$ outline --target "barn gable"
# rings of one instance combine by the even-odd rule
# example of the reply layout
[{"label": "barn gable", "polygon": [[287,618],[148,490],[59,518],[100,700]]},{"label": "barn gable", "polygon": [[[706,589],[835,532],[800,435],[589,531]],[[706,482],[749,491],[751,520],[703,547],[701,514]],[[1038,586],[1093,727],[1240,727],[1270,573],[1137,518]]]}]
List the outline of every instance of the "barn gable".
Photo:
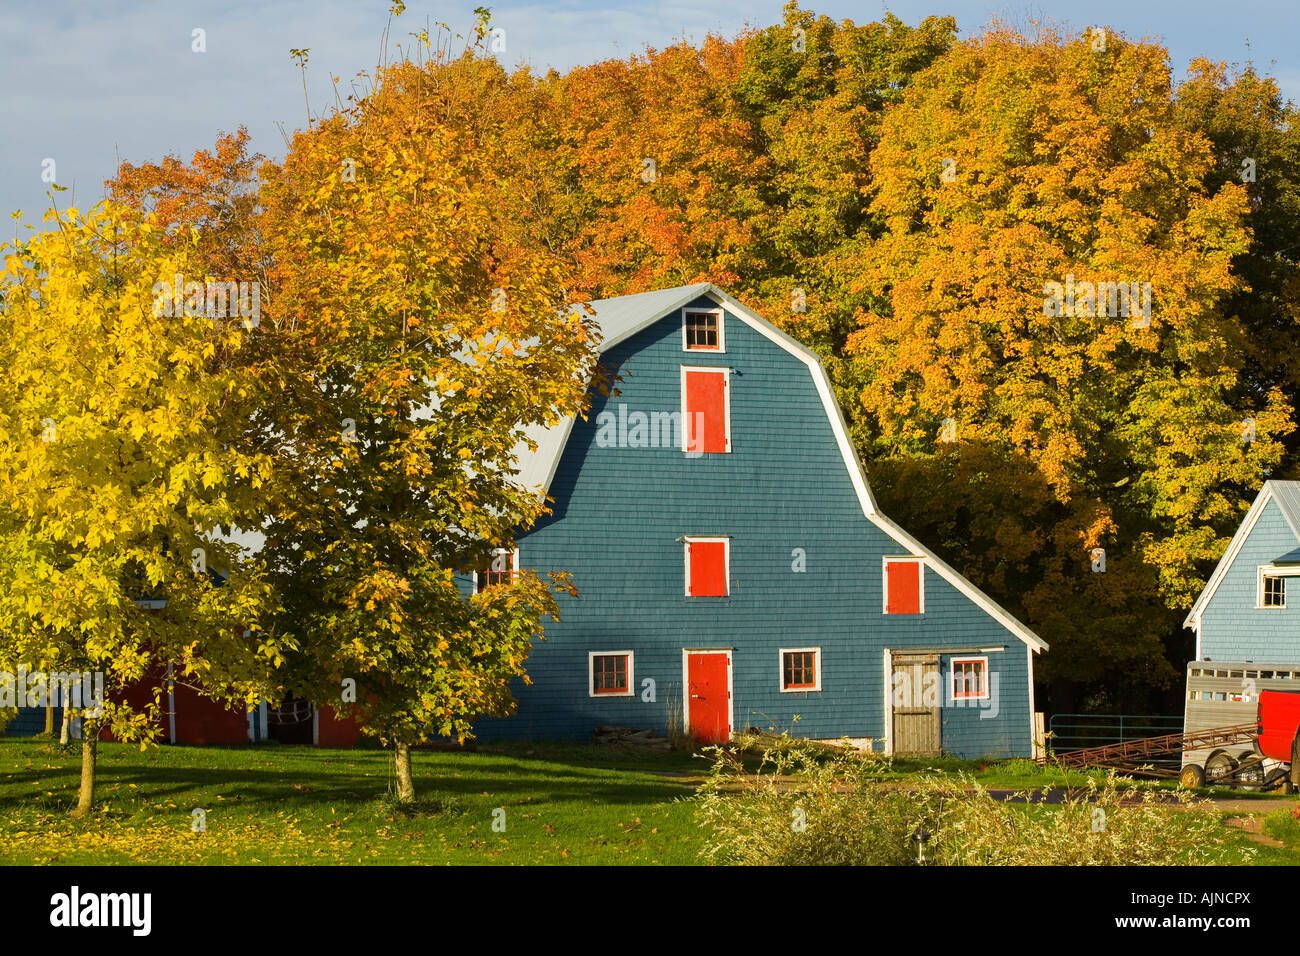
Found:
[{"label": "barn gable", "polygon": [[1300,590],[1300,583],[1288,580],[1300,574],[1300,482],[1266,481],[1183,623],[1197,633],[1196,658],[1226,661],[1300,661]]},{"label": "barn gable", "polygon": [[[1047,645],[879,510],[818,356],[710,284],[591,303],[603,334],[602,364],[619,375],[616,394],[594,397],[590,415],[537,435],[538,452],[521,460],[521,480],[552,497],[552,513],[519,536],[518,567],[570,570],[580,595],[560,598],[563,621],[548,624],[527,665],[533,683],[517,685],[518,715],[475,725],[480,737],[584,737],[603,723],[665,731],[698,723],[689,713],[701,687],[711,685],[728,707],[709,719],[734,731],[751,725],[789,729],[803,736],[869,738],[886,751],[904,745],[911,713],[897,690],[913,676],[942,701],[919,708],[918,721],[933,720],[931,745],[964,755],[1029,754],[1032,734],[1032,657]],[[700,394],[724,419],[704,452],[646,436],[645,425],[678,413],[684,424]],[[695,313],[712,313],[709,349],[688,347]]]}]

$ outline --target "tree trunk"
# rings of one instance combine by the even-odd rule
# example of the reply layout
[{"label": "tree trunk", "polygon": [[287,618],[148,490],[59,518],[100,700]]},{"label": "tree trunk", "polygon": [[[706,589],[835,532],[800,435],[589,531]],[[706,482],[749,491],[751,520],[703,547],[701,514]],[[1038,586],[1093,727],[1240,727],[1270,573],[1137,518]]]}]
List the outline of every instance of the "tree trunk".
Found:
[{"label": "tree trunk", "polygon": [[54,732],[54,710],[53,706],[47,704],[45,711],[45,719],[43,735],[52,737]]},{"label": "tree trunk", "polygon": [[98,722],[84,718],[82,734],[82,754],[80,784],[77,805],[70,814],[74,817],[84,817],[90,812],[93,803],[97,752]]},{"label": "tree trunk", "polygon": [[71,718],[70,709],[65,707],[63,711],[60,735],[60,744],[65,746],[69,743]]},{"label": "tree trunk", "polygon": [[396,742],[394,753],[394,766],[397,782],[397,793],[399,801],[405,803],[414,802],[415,794],[411,772],[411,757],[408,743]]}]

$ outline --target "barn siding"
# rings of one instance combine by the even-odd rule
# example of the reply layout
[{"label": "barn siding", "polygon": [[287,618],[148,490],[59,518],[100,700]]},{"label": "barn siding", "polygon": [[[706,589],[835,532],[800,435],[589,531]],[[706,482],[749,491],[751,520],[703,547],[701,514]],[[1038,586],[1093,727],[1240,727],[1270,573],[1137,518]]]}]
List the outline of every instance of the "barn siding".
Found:
[{"label": "barn siding", "polygon": [[1295,549],[1298,541],[1275,501],[1270,499],[1201,615],[1201,656],[1206,659],[1224,661],[1300,661],[1300,578],[1286,579],[1286,608],[1261,609],[1256,607],[1258,568]]},{"label": "barn siding", "polygon": [[[924,615],[887,617],[882,614],[882,557],[907,553],[865,518],[810,372],[803,363],[732,315],[726,316],[726,354],[682,352],[678,311],[605,353],[604,365],[619,369],[618,395],[596,398],[588,420],[576,422],[551,487],[555,512],[519,540],[521,568],[571,571],[579,597],[559,596],[563,622],[546,624],[546,641],[535,647],[527,666],[533,685],[515,684],[520,711],[513,718],[480,720],[475,729],[480,738],[585,738],[601,723],[666,731],[671,707],[680,711],[683,647],[731,647],[733,651],[734,725],[784,729],[809,738],[870,737],[884,745],[884,648],[1006,647],[989,656],[1000,694],[998,716],[981,718],[977,709],[943,707],[943,747],[966,757],[1031,753],[1026,647],[950,584],[926,568]],[[679,412],[681,365],[729,366],[732,452],[688,459],[676,448],[602,448],[595,442],[600,411]],[[682,535],[728,535],[731,540],[729,597],[685,597]],[[587,692],[587,652],[634,650],[635,697],[592,699]],[[782,647],[822,648],[821,692],[780,694],[778,652]],[[648,676],[656,682],[656,702],[644,702],[639,691]],[[807,572],[792,572],[792,551],[806,551]],[[944,702],[950,694],[945,671]]]}]

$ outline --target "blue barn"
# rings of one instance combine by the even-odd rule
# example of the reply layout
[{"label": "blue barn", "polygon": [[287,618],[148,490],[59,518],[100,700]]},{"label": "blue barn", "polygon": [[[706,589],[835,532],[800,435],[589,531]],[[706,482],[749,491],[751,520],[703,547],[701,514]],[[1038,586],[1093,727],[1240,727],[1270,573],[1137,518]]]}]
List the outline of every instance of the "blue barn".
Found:
[{"label": "blue barn", "polygon": [[1033,662],[1047,644],[878,510],[821,361],[814,353],[708,282],[592,302],[602,336],[601,363],[618,377],[616,391],[594,398],[590,415],[534,434],[539,450],[521,457],[521,481],[550,495],[553,510],[465,587],[484,588],[522,568],[571,571],[579,595],[559,597],[563,621],[549,622],[527,665],[533,684],[516,684],[517,715],[477,723],[479,738],[586,739],[600,724],[717,739],[752,726],[815,739],[851,738],[861,746],[899,755],[1029,756],[1034,740]]}]

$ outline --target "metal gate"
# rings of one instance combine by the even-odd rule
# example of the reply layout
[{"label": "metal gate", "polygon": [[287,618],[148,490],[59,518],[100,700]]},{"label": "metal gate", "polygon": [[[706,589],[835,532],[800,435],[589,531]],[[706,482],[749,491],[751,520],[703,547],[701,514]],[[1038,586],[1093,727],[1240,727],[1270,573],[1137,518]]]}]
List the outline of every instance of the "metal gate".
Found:
[{"label": "metal gate", "polygon": [[941,752],[941,726],[940,709],[939,658],[937,654],[911,654],[903,653],[892,656],[892,752],[899,756],[938,756]]}]

